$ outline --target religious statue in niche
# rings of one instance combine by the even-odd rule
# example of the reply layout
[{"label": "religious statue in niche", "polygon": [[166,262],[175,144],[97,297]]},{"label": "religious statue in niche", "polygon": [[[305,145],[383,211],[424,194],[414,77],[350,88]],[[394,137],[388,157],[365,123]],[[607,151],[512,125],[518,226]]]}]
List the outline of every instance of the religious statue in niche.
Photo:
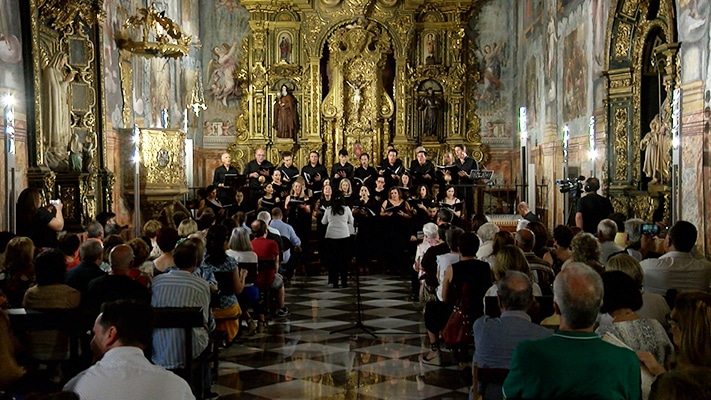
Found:
[{"label": "religious statue in niche", "polygon": [[225,43],[220,46],[216,46],[213,50],[213,59],[209,62],[210,74],[210,86],[209,93],[215,101],[222,103],[223,106],[228,106],[228,100],[238,96],[240,92],[237,86],[234,75],[237,68],[237,64],[234,56],[238,46],[235,41],[231,46]]},{"label": "religious statue in niche", "polygon": [[69,88],[77,72],[68,65],[68,54],[58,50],[52,57],[43,70],[42,77],[42,89],[43,93],[41,97],[42,105],[41,112],[42,118],[43,142],[48,155],[48,166],[54,170],[55,161],[67,159],[67,147],[72,135],[71,126],[71,111],[69,99]]},{"label": "religious statue in niche", "polygon": [[288,139],[295,139],[295,135],[298,129],[299,125],[296,106],[296,99],[289,91],[287,85],[281,85],[281,93],[278,93],[274,104],[273,117],[273,126],[276,131],[277,138]]},{"label": "religious statue in niche", "polygon": [[658,113],[650,123],[650,130],[640,142],[640,149],[645,151],[645,155],[643,165],[643,171],[648,178],[652,178],[649,184],[655,184],[660,183],[664,180],[665,174],[665,169],[669,163],[670,139],[669,135],[660,118]]},{"label": "religious statue in niche", "polygon": [[279,45],[279,52],[280,56],[279,59],[281,62],[290,63],[292,46],[291,42],[291,38],[286,34],[282,34],[280,38]]},{"label": "religious statue in niche", "polygon": [[436,39],[434,33],[429,33],[426,38],[425,45],[425,64],[428,65],[436,64]]},{"label": "religious statue in niche", "polygon": [[444,101],[441,96],[435,94],[433,88],[428,88],[425,95],[421,97],[418,103],[418,110],[423,111],[423,123],[422,138],[436,138],[440,143],[444,143],[445,139],[444,131],[439,128],[439,122],[442,111],[444,105]]}]

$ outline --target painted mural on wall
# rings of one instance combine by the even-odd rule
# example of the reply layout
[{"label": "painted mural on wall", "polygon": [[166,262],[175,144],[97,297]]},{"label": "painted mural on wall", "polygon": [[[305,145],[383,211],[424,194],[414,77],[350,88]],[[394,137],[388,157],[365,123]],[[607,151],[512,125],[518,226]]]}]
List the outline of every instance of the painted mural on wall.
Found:
[{"label": "painted mural on wall", "polygon": [[477,113],[480,117],[482,129],[481,134],[483,142],[487,144],[493,149],[505,149],[512,148],[513,117],[515,113],[512,107],[512,101],[514,86],[514,72],[512,67],[515,67],[516,41],[512,30],[501,29],[502,26],[514,26],[515,21],[511,7],[503,2],[491,2],[482,8],[477,20],[469,23],[473,29],[468,33],[476,45],[481,69],[480,73],[481,79],[476,86],[474,95],[477,102]]},{"label": "painted mural on wall", "polygon": [[106,14],[106,18],[103,22],[103,46],[102,53],[103,57],[104,79],[104,93],[106,108],[106,120],[109,125],[108,128],[123,128],[122,113],[122,105],[121,85],[119,67],[118,51],[115,40],[115,34],[129,15],[125,11],[130,6],[129,1],[123,1],[105,1],[103,10]]},{"label": "painted mural on wall", "polygon": [[[711,53],[708,48],[709,44],[709,37],[711,34],[709,27],[709,18],[711,18],[711,6],[709,0],[681,0],[676,2],[677,6],[678,24],[678,31],[679,41],[683,43],[682,62],[685,67],[681,69],[682,77],[682,82],[688,82],[703,79],[708,79],[711,74]],[[706,71],[706,77],[701,76]]]},{"label": "painted mural on wall", "polygon": [[563,121],[570,121],[583,116],[586,111],[587,97],[588,67],[586,54],[585,32],[584,25],[581,25],[565,37],[563,48],[563,82],[564,86],[563,91]]},{"label": "painted mural on wall", "polygon": [[[206,137],[225,136],[235,136],[234,122],[235,113],[238,109],[242,91],[241,83],[238,78],[239,66],[242,55],[241,47],[243,38],[249,33],[249,12],[236,0],[207,0],[199,2],[200,25],[201,29],[200,36],[203,46],[202,63],[204,67],[204,82],[205,97],[208,107],[205,114],[202,130],[202,134]],[[283,34],[279,43],[281,62],[292,62],[292,38]],[[211,29],[217,25],[221,29]],[[209,141],[204,144],[209,147]]]},{"label": "painted mural on wall", "polygon": [[22,37],[20,24],[13,22],[20,21],[19,0],[0,0],[0,71],[4,71],[0,76],[0,88],[5,89],[17,94],[18,98],[24,98],[24,75],[22,65]]},{"label": "painted mural on wall", "polygon": [[529,129],[536,128],[538,123],[539,89],[537,60],[535,57],[531,57],[526,64],[525,75],[525,90],[527,113],[527,124]]},{"label": "painted mural on wall", "polygon": [[556,113],[556,108],[554,106],[557,95],[557,63],[558,41],[557,22],[555,16],[555,12],[552,12],[547,19],[545,34],[546,44],[546,59],[544,71],[545,75],[546,104],[551,106],[546,109],[549,120],[554,120]]}]

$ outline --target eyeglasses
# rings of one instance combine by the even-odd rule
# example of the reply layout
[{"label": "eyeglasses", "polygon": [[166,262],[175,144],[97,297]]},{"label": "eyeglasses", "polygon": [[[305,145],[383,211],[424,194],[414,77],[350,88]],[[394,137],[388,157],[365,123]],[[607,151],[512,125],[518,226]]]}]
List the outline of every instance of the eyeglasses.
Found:
[{"label": "eyeglasses", "polygon": [[671,313],[670,313],[666,315],[666,321],[668,325],[672,328],[678,327],[678,322],[674,319],[672,318]]}]

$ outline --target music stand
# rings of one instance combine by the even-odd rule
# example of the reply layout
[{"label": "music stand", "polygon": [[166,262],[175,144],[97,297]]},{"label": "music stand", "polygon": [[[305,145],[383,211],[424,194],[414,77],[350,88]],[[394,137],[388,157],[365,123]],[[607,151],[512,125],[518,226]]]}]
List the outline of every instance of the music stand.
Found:
[{"label": "music stand", "polygon": [[238,189],[242,187],[246,184],[246,177],[245,175],[235,174],[225,174],[224,185],[231,188],[236,188]]},{"label": "music stand", "polygon": [[470,173],[469,178],[474,181],[479,180],[483,180],[488,182],[491,178],[493,174],[494,170],[472,170]]},{"label": "music stand", "polygon": [[355,269],[356,289],[356,302],[357,306],[356,321],[353,325],[343,328],[338,329],[330,332],[330,334],[338,333],[343,332],[354,329],[359,329],[363,332],[369,334],[374,338],[378,338],[377,337],[371,328],[367,327],[363,322],[363,311],[361,295],[360,286],[360,275],[358,266],[356,265]]}]

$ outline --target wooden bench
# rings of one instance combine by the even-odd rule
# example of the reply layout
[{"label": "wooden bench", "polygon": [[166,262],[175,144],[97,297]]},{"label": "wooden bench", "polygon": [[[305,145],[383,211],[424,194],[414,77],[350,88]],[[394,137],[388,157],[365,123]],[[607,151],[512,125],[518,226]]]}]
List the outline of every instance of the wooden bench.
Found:
[{"label": "wooden bench", "polygon": [[81,313],[80,309],[65,309],[37,310],[21,308],[13,308],[7,310],[11,326],[16,336],[22,341],[26,337],[28,332],[37,331],[55,330],[66,333],[69,338],[69,360],[73,362],[79,362],[80,353],[79,352],[80,342],[82,338],[90,338],[87,334],[87,330],[90,326],[87,317]]}]

